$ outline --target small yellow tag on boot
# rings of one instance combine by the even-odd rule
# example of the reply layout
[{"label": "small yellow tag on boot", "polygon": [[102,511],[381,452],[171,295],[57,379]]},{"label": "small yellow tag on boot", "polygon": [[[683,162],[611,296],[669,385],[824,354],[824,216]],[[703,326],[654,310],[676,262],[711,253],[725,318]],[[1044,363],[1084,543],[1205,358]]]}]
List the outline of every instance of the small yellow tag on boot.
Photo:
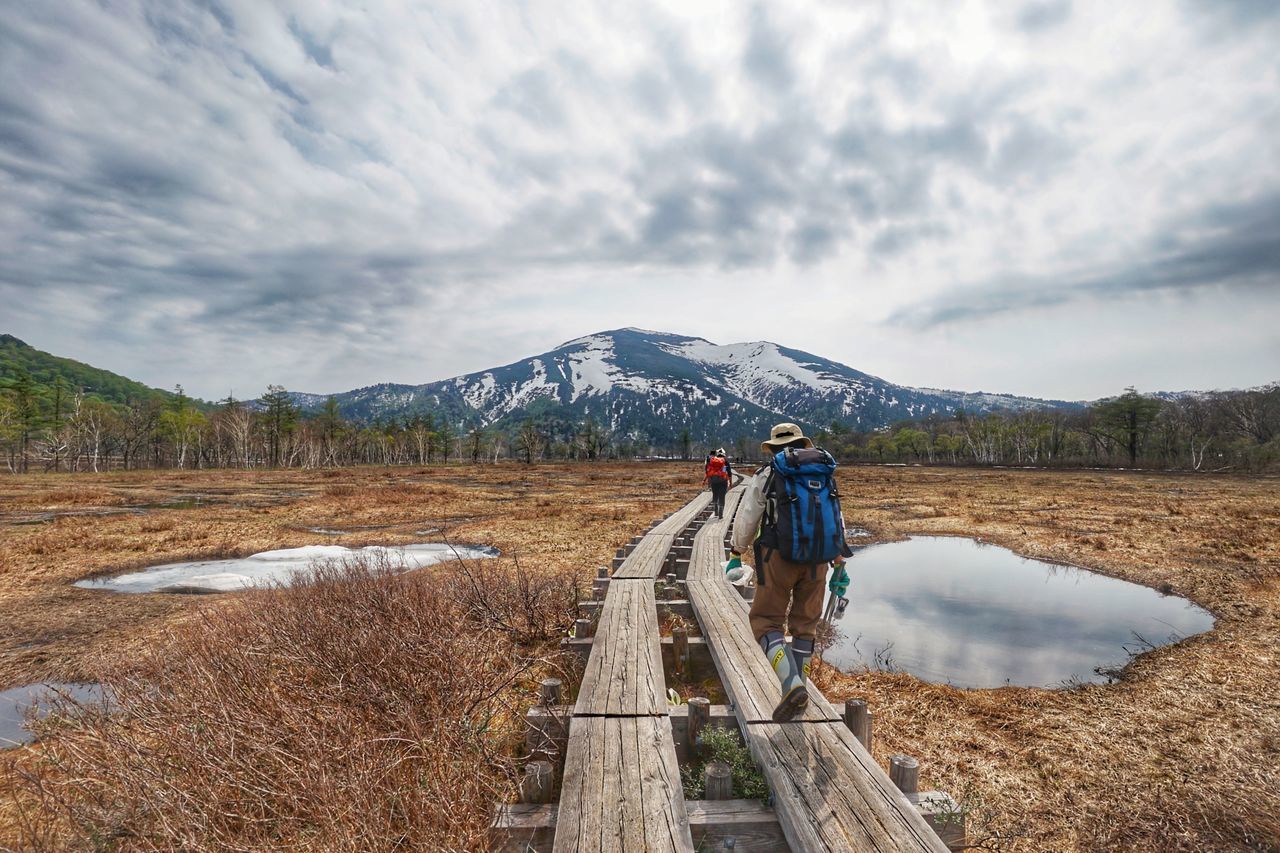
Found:
[{"label": "small yellow tag on boot", "polygon": [[776,671],[779,663],[785,655],[786,647],[780,647],[773,657],[771,663],[772,668]]}]

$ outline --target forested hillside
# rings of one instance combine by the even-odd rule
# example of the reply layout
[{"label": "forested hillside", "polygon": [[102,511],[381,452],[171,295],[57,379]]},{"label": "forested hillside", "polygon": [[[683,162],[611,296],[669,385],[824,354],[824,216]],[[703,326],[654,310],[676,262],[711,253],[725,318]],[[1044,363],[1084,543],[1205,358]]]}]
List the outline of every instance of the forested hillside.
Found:
[{"label": "forested hillside", "polygon": [[34,348],[12,335],[0,334],[0,387],[10,387],[21,379],[24,371],[46,396],[54,396],[61,387],[68,401],[77,391],[87,397],[118,404],[125,404],[131,400],[166,399],[174,396],[169,392],[152,388],[123,376],[70,359],[56,356]]}]

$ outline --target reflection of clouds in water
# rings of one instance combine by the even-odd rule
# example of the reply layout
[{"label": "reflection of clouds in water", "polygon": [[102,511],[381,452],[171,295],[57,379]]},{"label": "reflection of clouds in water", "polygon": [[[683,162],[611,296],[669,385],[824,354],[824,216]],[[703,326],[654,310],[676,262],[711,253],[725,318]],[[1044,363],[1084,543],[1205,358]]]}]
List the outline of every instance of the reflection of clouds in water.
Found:
[{"label": "reflection of clouds in water", "polygon": [[337,565],[346,560],[363,560],[373,568],[405,571],[429,566],[446,560],[490,558],[498,555],[496,549],[484,546],[455,546],[444,543],[426,543],[401,546],[368,546],[356,549],[333,545],[315,545],[268,551],[241,558],[168,564],[111,577],[86,579],[74,583],[80,587],[126,593],[168,592],[199,593],[230,592],[257,586],[291,583],[295,577],[309,573],[321,564]]},{"label": "reflection of clouds in water", "polygon": [[27,685],[0,691],[0,749],[6,749],[32,742],[35,734],[26,728],[28,711],[34,707],[37,716],[45,716],[54,705],[66,710],[68,703],[81,703],[87,705],[103,702],[104,692],[100,685],[88,683],[70,683],[48,682]]},{"label": "reflection of clouds in water", "polygon": [[1182,599],[1160,595],[1151,589],[1077,569],[1022,558],[1006,549],[950,537],[918,537],[862,550],[849,563],[851,604],[838,625],[842,636],[834,641],[825,658],[838,667],[874,666],[876,652],[890,646],[894,665],[923,678],[966,686],[998,686],[1007,684],[1055,686],[1073,678],[1099,682],[1095,667],[1122,664],[1135,646],[1135,633],[1157,645],[1212,628],[1212,616]]}]

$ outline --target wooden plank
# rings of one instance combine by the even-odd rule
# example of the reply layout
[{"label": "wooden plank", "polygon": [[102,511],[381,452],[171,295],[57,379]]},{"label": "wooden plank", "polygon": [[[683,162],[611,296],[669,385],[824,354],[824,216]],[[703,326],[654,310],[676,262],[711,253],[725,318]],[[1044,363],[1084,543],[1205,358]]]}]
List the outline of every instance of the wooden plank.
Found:
[{"label": "wooden plank", "polygon": [[734,849],[759,853],[790,853],[791,849],[787,843],[774,809],[757,800],[730,799],[715,801],[704,800],[686,802],[694,842],[699,850],[720,850],[727,839],[735,839]]},{"label": "wooden plank", "polygon": [[689,851],[693,849],[669,721],[664,717],[593,717],[576,719],[571,736],[553,849],[559,851]]},{"label": "wooden plank", "polygon": [[[555,849],[578,850],[599,849],[601,827],[604,811],[604,801],[601,795],[604,772],[604,757],[603,718],[588,718],[577,722],[571,734],[567,752],[557,820]],[[569,846],[561,847],[562,837]],[[589,846],[592,839],[596,846]]]},{"label": "wooden plank", "polygon": [[[696,850],[719,850],[728,838],[736,839],[735,849],[763,853],[789,853],[789,847],[773,809],[757,800],[733,800],[711,801],[686,801],[689,826]],[[507,804],[500,806],[493,824],[491,835],[494,850],[504,853],[539,853],[552,850],[557,823],[557,805],[543,805]]]},{"label": "wooden plank", "polygon": [[682,788],[680,773],[674,749],[673,734],[669,719],[665,718],[640,718],[633,721],[636,732],[641,771],[641,789],[645,846],[633,849],[658,850],[692,850],[692,841]]},{"label": "wooden plank", "polygon": [[615,580],[611,584],[592,643],[575,707],[575,715],[666,715],[666,691],[652,584],[646,580]]},{"label": "wooden plank", "polygon": [[624,560],[613,575],[613,579],[655,579],[661,571],[668,552],[671,548],[675,537],[674,533],[659,533],[655,531],[645,536],[632,552]]},{"label": "wooden plank", "polygon": [[654,528],[653,533],[662,534],[678,534],[695,518],[710,505],[711,495],[709,491],[703,490],[691,501]]},{"label": "wooden plank", "polygon": [[502,804],[498,808],[490,833],[491,849],[495,853],[526,853],[552,850],[559,806],[555,804],[536,805],[532,804]]},{"label": "wooden plank", "polygon": [[845,727],[837,723],[790,725],[761,724],[744,727],[747,743],[773,789],[777,816],[793,849],[818,850],[947,851],[946,847],[902,793],[896,790],[888,778]]}]

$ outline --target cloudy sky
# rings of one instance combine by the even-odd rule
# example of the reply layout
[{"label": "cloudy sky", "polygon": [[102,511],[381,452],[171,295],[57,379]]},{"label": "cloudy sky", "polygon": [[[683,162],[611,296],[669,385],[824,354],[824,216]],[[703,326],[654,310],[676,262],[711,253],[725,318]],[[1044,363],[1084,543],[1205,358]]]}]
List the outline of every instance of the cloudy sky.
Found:
[{"label": "cloudy sky", "polygon": [[383,381],[424,382],[514,361],[593,331],[632,325],[729,341],[766,339],[822,355],[900,383],[1083,399],[1121,390],[1243,387],[1280,379],[1280,4],[1267,0],[1117,3],[1111,1],[786,3],[440,2],[345,3],[332,0],[15,0],[0,18],[0,329],[40,348],[208,398],[259,395],[269,382],[321,393]]}]

